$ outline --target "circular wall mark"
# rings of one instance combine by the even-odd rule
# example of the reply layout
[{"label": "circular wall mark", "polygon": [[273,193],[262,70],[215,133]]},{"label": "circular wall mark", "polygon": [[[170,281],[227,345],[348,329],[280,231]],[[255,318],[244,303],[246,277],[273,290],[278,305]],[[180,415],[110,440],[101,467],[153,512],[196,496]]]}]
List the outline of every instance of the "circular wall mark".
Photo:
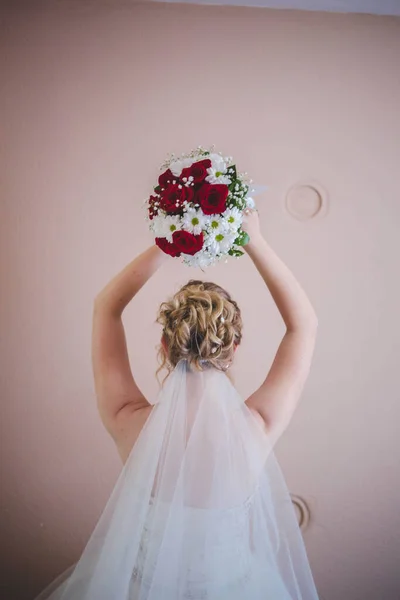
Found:
[{"label": "circular wall mark", "polygon": [[286,196],[286,208],[290,215],[299,220],[306,220],[311,219],[318,215],[326,204],[326,195],[322,189],[313,184],[300,183],[289,189]]},{"label": "circular wall mark", "polygon": [[299,525],[302,530],[306,529],[309,523],[310,519],[310,510],[307,504],[304,499],[299,496],[290,493],[292,501],[297,517]]}]

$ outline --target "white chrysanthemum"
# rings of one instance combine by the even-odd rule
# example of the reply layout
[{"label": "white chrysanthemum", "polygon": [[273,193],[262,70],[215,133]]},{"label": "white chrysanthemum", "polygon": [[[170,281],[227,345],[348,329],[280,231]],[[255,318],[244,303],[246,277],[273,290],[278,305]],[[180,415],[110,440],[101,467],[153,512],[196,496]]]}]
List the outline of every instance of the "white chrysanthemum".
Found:
[{"label": "white chrysanthemum", "polygon": [[166,217],[165,213],[163,213],[159,212],[156,216],[154,216],[149,225],[151,230],[155,233],[155,237],[165,237],[166,229]]},{"label": "white chrysanthemum", "polygon": [[205,268],[211,265],[216,261],[215,256],[205,253],[203,250],[193,255],[182,254],[183,260],[186,265],[193,267]]},{"label": "white chrysanthemum", "polygon": [[212,232],[208,234],[205,240],[205,244],[211,253],[216,254],[226,254],[232,246],[236,237],[236,232],[231,232],[221,230],[217,232]]},{"label": "white chrysanthemum", "polygon": [[194,234],[195,235],[199,235],[203,229],[207,226],[210,220],[210,217],[206,215],[201,211],[199,211],[193,208],[189,208],[185,213],[182,219],[182,225],[184,229]]},{"label": "white chrysanthemum", "polygon": [[180,230],[182,227],[182,225],[180,217],[176,215],[168,215],[164,217],[165,225],[165,232],[164,237],[170,242],[174,241],[172,237],[174,232]]},{"label": "white chrysanthemum", "polygon": [[237,231],[241,225],[243,220],[242,213],[237,207],[233,207],[227,209],[222,215],[225,220],[227,224],[228,229],[233,232]]},{"label": "white chrysanthemum", "polygon": [[227,167],[227,165],[224,159],[221,154],[215,153],[211,153],[207,156],[211,161],[211,165],[213,169],[223,172],[221,173],[226,173]]},{"label": "white chrysanthemum", "polygon": [[208,174],[205,179],[208,183],[213,184],[222,184],[229,185],[231,182],[231,178],[218,170],[211,167],[211,168],[206,169]]},{"label": "white chrysanthemum", "polygon": [[227,231],[229,228],[227,223],[225,219],[222,215],[218,214],[214,214],[216,215],[211,215],[207,224],[207,231],[210,233],[214,233],[216,234],[222,231]]},{"label": "white chrysanthemum", "polygon": [[177,177],[179,177],[183,169],[191,166],[196,160],[193,158],[187,157],[189,158],[182,158],[175,161],[171,163],[169,169],[170,167],[171,172]]},{"label": "white chrysanthemum", "polygon": [[206,181],[212,184],[223,184],[230,185],[231,181],[230,177],[226,175],[227,171],[227,165],[222,156],[218,154],[213,153],[208,156],[211,161],[211,167],[207,169]]}]

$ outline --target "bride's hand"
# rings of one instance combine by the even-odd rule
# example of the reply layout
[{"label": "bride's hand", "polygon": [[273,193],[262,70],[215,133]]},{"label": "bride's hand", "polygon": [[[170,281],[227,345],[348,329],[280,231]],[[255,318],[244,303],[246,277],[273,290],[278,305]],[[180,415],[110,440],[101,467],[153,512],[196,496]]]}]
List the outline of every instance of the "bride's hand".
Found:
[{"label": "bride's hand", "polygon": [[250,242],[244,246],[244,250],[248,246],[253,245],[263,238],[260,229],[259,215],[256,209],[245,208],[243,215],[242,229],[248,234],[250,238]]}]

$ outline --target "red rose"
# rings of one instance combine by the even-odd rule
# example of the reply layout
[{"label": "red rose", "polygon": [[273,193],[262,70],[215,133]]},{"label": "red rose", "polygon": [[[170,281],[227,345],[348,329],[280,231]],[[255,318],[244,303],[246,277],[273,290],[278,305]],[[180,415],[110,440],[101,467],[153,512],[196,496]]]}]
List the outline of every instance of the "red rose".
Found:
[{"label": "red rose", "polygon": [[200,205],[204,213],[208,215],[223,213],[226,209],[226,202],[229,191],[228,186],[223,184],[210,184],[206,182],[197,190],[196,200]]},{"label": "red rose", "polygon": [[178,184],[169,184],[165,190],[161,193],[160,204],[160,208],[171,214],[179,212],[182,208],[184,202],[186,201],[190,202],[192,199],[194,194],[193,189],[185,186],[181,186],[180,189]]},{"label": "red rose", "polygon": [[195,184],[200,183],[204,180],[207,175],[207,169],[211,167],[211,159],[205,159],[194,163],[189,167],[183,169],[180,177],[181,179],[185,177],[188,178],[191,176],[193,177],[193,181]]},{"label": "red rose", "polygon": [[176,180],[177,179],[173,174],[170,169],[167,169],[166,171],[159,176],[158,181],[159,185],[163,188],[167,188],[168,183],[171,183],[174,179]]},{"label": "red rose", "polygon": [[158,207],[154,205],[160,200],[155,196],[151,195],[148,202],[149,204],[148,213],[151,220],[158,214]]},{"label": "red rose", "polygon": [[197,253],[203,246],[204,239],[202,233],[198,235],[194,235],[186,231],[178,230],[173,233],[173,242],[176,248],[181,252],[186,254],[193,255]]},{"label": "red rose", "polygon": [[160,238],[156,237],[155,240],[156,245],[164,252],[169,255],[173,257],[179,257],[181,253],[175,245],[174,243],[170,243],[166,238]]}]

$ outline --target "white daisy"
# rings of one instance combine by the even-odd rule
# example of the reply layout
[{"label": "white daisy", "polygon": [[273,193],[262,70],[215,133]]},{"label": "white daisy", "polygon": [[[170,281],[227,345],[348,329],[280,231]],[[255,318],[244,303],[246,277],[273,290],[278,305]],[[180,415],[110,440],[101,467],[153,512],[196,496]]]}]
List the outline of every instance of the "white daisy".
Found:
[{"label": "white daisy", "polygon": [[197,211],[197,210],[193,208],[189,208],[185,213],[182,219],[182,224],[184,229],[194,234],[195,235],[199,235],[203,229],[207,226],[210,220],[210,217],[206,215],[201,211]]},{"label": "white daisy", "polygon": [[222,156],[214,153],[209,155],[211,162],[211,167],[207,169],[206,181],[212,184],[223,184],[230,185],[231,181],[230,177],[226,175],[227,171],[227,165]]},{"label": "white daisy", "polygon": [[205,253],[201,251],[194,255],[182,254],[183,260],[186,265],[193,267],[205,268],[211,265],[215,262],[215,258],[213,255]]},{"label": "white daisy", "polygon": [[207,229],[209,233],[217,234],[219,232],[228,230],[228,225],[226,221],[223,216],[219,214],[214,214],[216,215],[211,215],[207,224]]},{"label": "white daisy", "polygon": [[208,174],[205,179],[211,184],[223,184],[228,185],[232,182],[231,181],[230,177],[224,174],[218,170],[211,167],[211,168],[206,169]]},{"label": "white daisy", "polygon": [[215,153],[212,153],[207,156],[211,161],[212,165],[211,165],[214,169],[219,171],[222,173],[226,173],[227,167],[226,163],[223,157],[219,154]]},{"label": "white daisy", "polygon": [[180,230],[182,227],[182,225],[180,217],[176,215],[168,215],[164,217],[165,227],[164,236],[168,241],[172,243],[173,239],[172,237],[174,232]]},{"label": "white daisy", "polygon": [[165,237],[166,227],[166,223],[165,219],[166,217],[164,212],[159,212],[150,222],[150,228],[154,233],[156,238],[157,237]]},{"label": "white daisy", "polygon": [[242,223],[242,213],[237,207],[233,207],[227,209],[222,215],[225,220],[230,231],[237,231]]},{"label": "white daisy", "polygon": [[235,233],[224,231],[217,232],[213,232],[208,235],[205,241],[206,246],[212,253],[216,254],[223,254],[227,253],[232,246],[236,237],[236,231]]},{"label": "white daisy", "polygon": [[189,157],[190,158],[182,158],[175,161],[171,163],[169,167],[172,173],[177,177],[179,177],[183,169],[191,166],[195,161],[194,159]]}]

